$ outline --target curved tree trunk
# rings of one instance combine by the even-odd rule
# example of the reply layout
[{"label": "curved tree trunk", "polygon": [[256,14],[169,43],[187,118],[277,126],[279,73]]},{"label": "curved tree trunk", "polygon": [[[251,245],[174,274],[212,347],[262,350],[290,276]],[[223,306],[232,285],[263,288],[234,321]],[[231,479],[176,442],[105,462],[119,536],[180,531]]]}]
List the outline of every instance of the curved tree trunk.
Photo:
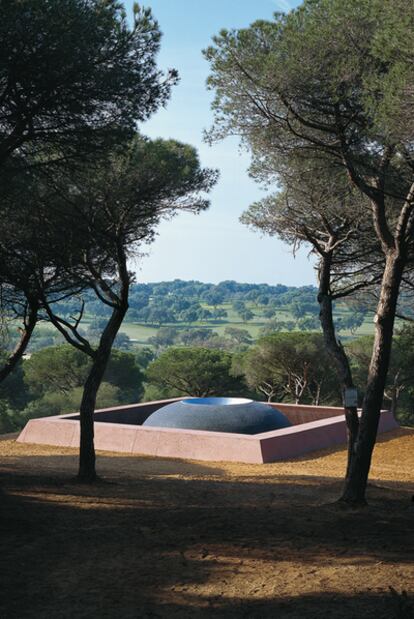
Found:
[{"label": "curved tree trunk", "polygon": [[345,390],[349,388],[355,388],[348,358],[342,345],[336,337],[333,317],[332,298],[330,288],[332,257],[332,252],[328,252],[321,256],[321,260],[319,270],[319,284],[318,301],[320,308],[320,318],[325,344],[328,351],[334,362],[340,382],[341,386],[347,429],[348,443],[348,452],[346,478],[348,478],[351,469],[351,465],[355,452],[359,426],[359,420],[357,411],[357,407],[346,406],[345,399]]},{"label": "curved tree trunk", "polygon": [[80,452],[78,478],[80,482],[90,483],[96,480],[95,454],[94,441],[94,414],[96,403],[97,394],[103,378],[111,353],[113,343],[127,311],[129,303],[125,300],[119,307],[114,308],[112,315],[105,328],[102,334],[98,348],[95,353],[90,371],[85,384],[80,409]]},{"label": "curved tree trunk", "polygon": [[404,261],[396,251],[388,253],[382,282],[380,297],[377,308],[375,336],[360,424],[355,454],[345,486],[341,501],[353,505],[362,505],[366,503],[365,496],[366,488],[372,455],[375,444],[391,352],[395,316],[400,285],[404,267]]},{"label": "curved tree trunk", "polygon": [[37,323],[39,306],[37,300],[28,300],[27,311],[27,315],[25,319],[25,322],[21,337],[15,348],[6,361],[4,365],[0,370],[0,383],[7,378],[9,374],[13,371],[17,364],[21,359],[26,350],[32,335],[34,329]]}]

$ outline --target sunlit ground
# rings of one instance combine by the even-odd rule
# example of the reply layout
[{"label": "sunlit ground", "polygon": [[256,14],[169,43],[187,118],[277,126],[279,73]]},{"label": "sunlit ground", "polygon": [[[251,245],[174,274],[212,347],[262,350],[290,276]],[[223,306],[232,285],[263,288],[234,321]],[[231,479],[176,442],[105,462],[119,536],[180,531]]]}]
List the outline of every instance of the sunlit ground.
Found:
[{"label": "sunlit ground", "polygon": [[1,555],[0,617],[4,619],[32,617],[38,619],[114,617],[121,619],[152,618],[305,618],[412,618],[414,589],[414,502],[414,431],[400,430],[385,434],[376,448],[369,494],[370,508],[347,513],[331,503],[340,495],[346,455],[344,449],[328,450],[294,461],[263,465],[200,462],[100,453],[98,460],[99,471],[106,482],[95,486],[79,486],[72,481],[76,468],[76,450],[18,444],[11,440],[0,441]]}]

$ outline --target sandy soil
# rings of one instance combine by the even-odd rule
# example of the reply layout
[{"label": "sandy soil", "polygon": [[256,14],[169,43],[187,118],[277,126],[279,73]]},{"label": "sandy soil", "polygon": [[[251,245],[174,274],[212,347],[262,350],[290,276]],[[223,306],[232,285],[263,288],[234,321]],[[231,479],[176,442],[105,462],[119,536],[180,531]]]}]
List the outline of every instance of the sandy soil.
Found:
[{"label": "sandy soil", "polygon": [[75,450],[20,444],[8,439],[0,441],[0,615],[1,619],[144,618],[247,618],[252,619],[337,617],[351,619],[413,618],[414,576],[414,503],[410,500],[414,490],[414,431],[400,430],[384,435],[376,447],[368,496],[370,505],[364,510],[345,512],[332,503],[339,496],[346,457],[344,449],[328,450],[287,462],[262,465],[200,462],[100,453],[97,466],[105,482],[94,486],[80,486],[73,482],[77,459]]}]

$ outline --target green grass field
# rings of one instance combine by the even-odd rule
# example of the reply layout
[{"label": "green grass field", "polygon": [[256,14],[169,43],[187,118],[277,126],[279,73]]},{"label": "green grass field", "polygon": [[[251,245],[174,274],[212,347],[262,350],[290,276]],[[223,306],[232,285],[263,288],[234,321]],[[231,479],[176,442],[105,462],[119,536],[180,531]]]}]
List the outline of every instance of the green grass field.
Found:
[{"label": "green grass field", "polygon": [[[186,322],[162,324],[161,327],[169,327],[179,330],[205,328],[221,336],[225,336],[225,329],[230,326],[248,331],[253,340],[257,340],[262,330],[270,321],[263,316],[264,308],[251,303],[245,304],[254,314],[254,319],[245,323],[234,310],[230,303],[216,306],[227,311],[227,318],[216,322],[212,321],[199,321],[191,323]],[[132,340],[135,345],[147,345],[149,339],[157,334],[160,325],[146,324],[124,321],[120,331],[124,333]],[[353,334],[350,330],[339,331],[339,337],[344,341],[367,335],[372,335],[374,331],[373,315],[368,313],[363,324]],[[45,336],[57,333],[49,323],[41,322],[37,328],[38,334]],[[282,322],[295,321],[289,310],[282,307],[277,312],[277,319]],[[336,312],[337,317],[346,317],[350,311],[346,307],[338,306]],[[88,315],[82,322],[82,327],[86,330],[91,322],[96,318]],[[401,321],[397,321],[397,327],[401,326]],[[204,304],[207,309],[214,309]]]},{"label": "green grass field", "polygon": [[[260,336],[261,331],[269,321],[262,316],[262,310],[251,304],[247,304],[249,308],[255,315],[254,319],[247,322],[243,322],[240,317],[232,308],[230,304],[224,304],[217,307],[224,310],[228,313],[228,318],[216,323],[209,321],[200,321],[192,323],[185,322],[164,324],[163,327],[171,327],[179,330],[201,328],[208,328],[219,335],[224,336],[226,327],[234,327],[246,330],[255,341]],[[149,338],[155,335],[159,328],[158,326],[127,322],[124,322],[120,329],[138,344],[146,344]],[[345,340],[374,334],[374,327],[373,318],[370,314],[358,330],[354,333],[348,330],[341,331],[339,335]],[[277,319],[284,322],[291,321],[295,322],[291,313],[287,310],[282,309],[277,312]],[[345,309],[339,308],[337,312],[337,316],[345,316],[350,313]]]}]

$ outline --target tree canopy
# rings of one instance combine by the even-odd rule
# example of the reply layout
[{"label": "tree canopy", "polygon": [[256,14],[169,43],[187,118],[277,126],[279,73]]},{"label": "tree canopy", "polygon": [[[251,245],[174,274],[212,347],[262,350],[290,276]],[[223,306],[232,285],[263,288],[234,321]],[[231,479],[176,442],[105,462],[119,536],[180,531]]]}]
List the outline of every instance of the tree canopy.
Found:
[{"label": "tree canopy", "polygon": [[328,354],[324,351],[322,335],[315,333],[299,333],[278,333],[266,336],[260,339],[257,344],[244,353],[234,358],[233,369],[236,373],[240,372],[244,374],[248,386],[264,396],[270,401],[280,401],[285,400],[297,403],[307,403],[318,405],[322,402],[337,403],[339,392]]},{"label": "tree canopy", "polygon": [[[33,395],[40,396],[52,392],[59,392],[67,394],[76,388],[81,388],[84,384],[91,366],[91,361],[89,357],[68,344],[46,348],[32,354],[30,358],[24,362],[24,376],[25,382]],[[111,354],[104,377],[104,381],[118,388],[122,394],[121,403],[132,403],[141,399],[143,392],[143,375],[137,363],[133,354],[114,349]]]},{"label": "tree canopy", "polygon": [[0,26],[0,166],[15,153],[12,167],[26,166],[28,162],[22,155],[35,156],[37,163],[64,158],[68,160],[101,149],[108,141],[114,143],[134,130],[136,121],[143,121],[168,99],[171,85],[177,80],[175,71],[164,77],[157,68],[156,59],[161,35],[156,21],[149,10],[134,6],[133,23],[130,27],[123,5],[115,0],[103,2],[99,0],[7,0],[2,2],[2,18]]},{"label": "tree canopy", "polygon": [[196,213],[209,206],[205,195],[216,181],[217,174],[214,170],[202,169],[195,148],[172,140],[150,140],[138,135],[109,152],[105,160],[68,175],[58,176],[50,191],[45,194],[46,211],[54,213],[52,222],[57,228],[66,230],[70,240],[71,259],[66,264],[68,278],[79,287],[92,289],[98,300],[109,310],[99,338],[94,334],[95,344],[79,328],[84,312],[84,300],[81,299],[78,314],[70,318],[59,316],[59,307],[54,307],[54,297],[41,294],[41,302],[49,320],[70,344],[90,357],[92,362],[85,384],[80,408],[81,430],[81,444],[79,478],[92,480],[96,477],[93,438],[93,414],[99,387],[104,377],[112,346],[129,306],[129,290],[134,277],[128,268],[128,260],[139,254],[143,245],[153,240],[158,223],[164,218],[185,210]]},{"label": "tree canopy", "polygon": [[414,250],[414,155],[412,145],[413,69],[414,7],[399,0],[392,6],[376,0],[307,0],[297,9],[286,15],[276,14],[273,21],[257,21],[245,30],[221,31],[205,54],[211,65],[210,85],[215,91],[215,125],[210,134],[210,140],[237,133],[254,156],[250,172],[259,182],[278,183],[279,176],[316,163],[322,168],[339,171],[361,195],[372,220],[373,239],[382,254],[374,341],[362,412],[352,464],[348,472],[342,501],[359,504],[365,503],[365,490],[377,431],[390,356],[397,303],[402,283],[409,279]]},{"label": "tree canopy", "polygon": [[231,395],[238,395],[245,390],[242,379],[238,376],[233,376],[230,372],[232,361],[232,357],[230,353],[223,351],[199,347],[195,348],[188,347],[186,348],[171,348],[161,354],[159,358],[152,362],[147,368],[146,379],[150,384],[158,386],[163,390],[167,390],[173,395],[190,395],[199,397]]}]

